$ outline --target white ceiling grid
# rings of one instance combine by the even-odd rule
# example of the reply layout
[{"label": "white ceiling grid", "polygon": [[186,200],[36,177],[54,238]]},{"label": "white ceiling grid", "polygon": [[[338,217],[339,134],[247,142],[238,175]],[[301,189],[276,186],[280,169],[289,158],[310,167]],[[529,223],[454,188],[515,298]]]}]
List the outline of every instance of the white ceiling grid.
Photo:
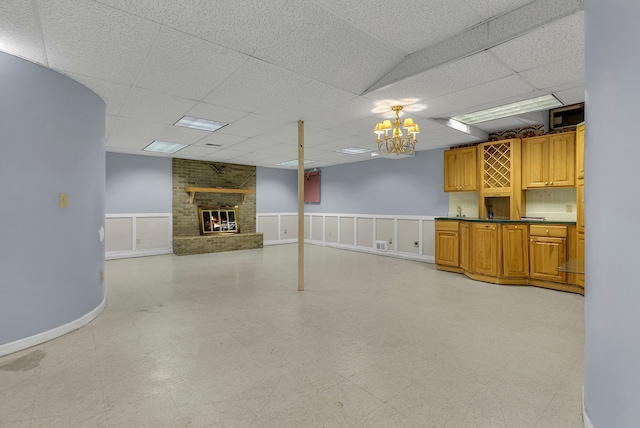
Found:
[{"label": "white ceiling grid", "polygon": [[[456,115],[552,92],[565,103],[584,102],[583,80],[584,66],[582,0],[406,0],[396,7],[383,0],[348,2],[337,0],[211,0],[207,1],[143,0],[5,0],[0,2],[0,49],[60,71],[95,91],[107,103],[107,151],[230,162],[270,167],[297,158],[297,120],[305,120],[305,158],[317,161],[311,166],[320,167],[372,159],[370,154],[350,155],[335,152],[352,146],[376,150],[373,128],[376,122],[394,116],[389,108],[397,102],[406,105],[404,114],[414,118],[421,126],[417,151],[473,142],[473,138],[429,119]],[[184,114],[230,123],[214,133],[173,126]],[[540,113],[475,125],[485,131],[524,126],[541,118]],[[189,145],[173,155],[141,152],[155,139]]]}]

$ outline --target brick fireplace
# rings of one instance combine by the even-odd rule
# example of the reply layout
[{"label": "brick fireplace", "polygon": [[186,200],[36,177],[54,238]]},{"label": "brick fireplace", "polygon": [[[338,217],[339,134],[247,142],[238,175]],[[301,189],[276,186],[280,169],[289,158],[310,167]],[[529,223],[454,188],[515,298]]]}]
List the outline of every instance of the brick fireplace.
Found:
[{"label": "brick fireplace", "polygon": [[[173,250],[175,255],[186,255],[263,248],[263,235],[256,232],[256,200],[255,193],[256,183],[256,166],[251,166],[180,159],[173,159]],[[217,233],[201,235],[198,207],[237,207],[237,233]],[[233,193],[238,188],[242,193]],[[185,189],[194,190],[188,193]]]}]

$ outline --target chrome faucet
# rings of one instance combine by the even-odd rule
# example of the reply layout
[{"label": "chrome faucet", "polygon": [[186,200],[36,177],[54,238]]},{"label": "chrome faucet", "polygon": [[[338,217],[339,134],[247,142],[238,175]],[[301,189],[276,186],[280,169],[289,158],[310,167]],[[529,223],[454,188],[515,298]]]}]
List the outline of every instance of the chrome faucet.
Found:
[{"label": "chrome faucet", "polygon": [[461,206],[457,206],[456,209],[457,212],[456,217],[462,217],[462,211]]}]

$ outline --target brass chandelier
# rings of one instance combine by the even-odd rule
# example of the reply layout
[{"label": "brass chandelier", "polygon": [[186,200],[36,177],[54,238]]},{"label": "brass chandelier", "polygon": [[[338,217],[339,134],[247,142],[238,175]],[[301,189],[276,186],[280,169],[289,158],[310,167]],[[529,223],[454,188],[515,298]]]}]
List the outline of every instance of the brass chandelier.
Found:
[{"label": "brass chandelier", "polygon": [[[405,118],[402,128],[408,132],[406,138],[400,128],[399,112],[403,109],[403,106],[393,106],[392,109],[396,115],[395,121],[393,127],[390,120],[385,120],[381,123],[377,123],[373,132],[377,135],[378,151],[382,154],[389,154],[393,153],[399,154],[409,155],[414,152],[417,141],[417,134],[420,133],[418,124],[414,123],[412,118]],[[389,137],[389,130],[392,130],[392,135]],[[384,140],[380,137],[384,134]]]}]

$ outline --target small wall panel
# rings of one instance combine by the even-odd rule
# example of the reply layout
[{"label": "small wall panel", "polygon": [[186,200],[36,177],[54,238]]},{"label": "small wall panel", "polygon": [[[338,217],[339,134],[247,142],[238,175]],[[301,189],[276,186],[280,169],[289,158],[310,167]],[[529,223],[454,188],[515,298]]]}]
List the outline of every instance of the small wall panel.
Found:
[{"label": "small wall panel", "polygon": [[338,217],[331,216],[327,216],[325,219],[325,239],[327,242],[338,243]]},{"label": "small wall panel", "polygon": [[274,241],[278,239],[278,216],[260,216],[258,223],[258,232],[263,234],[264,241]]},{"label": "small wall panel", "polygon": [[357,218],[357,246],[371,248],[373,247],[373,218]]},{"label": "small wall panel", "polygon": [[340,217],[340,243],[347,245],[355,245],[354,238],[354,217]]},{"label": "small wall panel", "polygon": [[168,248],[172,246],[170,239],[170,217],[138,217],[136,221],[136,250],[144,250],[164,248]]},{"label": "small wall panel", "polygon": [[105,252],[132,251],[132,218],[128,217],[129,218],[105,218]]},{"label": "small wall panel", "polygon": [[401,252],[417,254],[419,253],[419,247],[415,246],[415,242],[419,242],[420,238],[419,233],[419,220],[406,220],[400,219],[398,222],[398,251]]},{"label": "small wall panel", "polygon": [[280,239],[286,240],[291,239],[298,239],[298,225],[297,223],[298,219],[298,215],[283,215],[280,219]]}]

